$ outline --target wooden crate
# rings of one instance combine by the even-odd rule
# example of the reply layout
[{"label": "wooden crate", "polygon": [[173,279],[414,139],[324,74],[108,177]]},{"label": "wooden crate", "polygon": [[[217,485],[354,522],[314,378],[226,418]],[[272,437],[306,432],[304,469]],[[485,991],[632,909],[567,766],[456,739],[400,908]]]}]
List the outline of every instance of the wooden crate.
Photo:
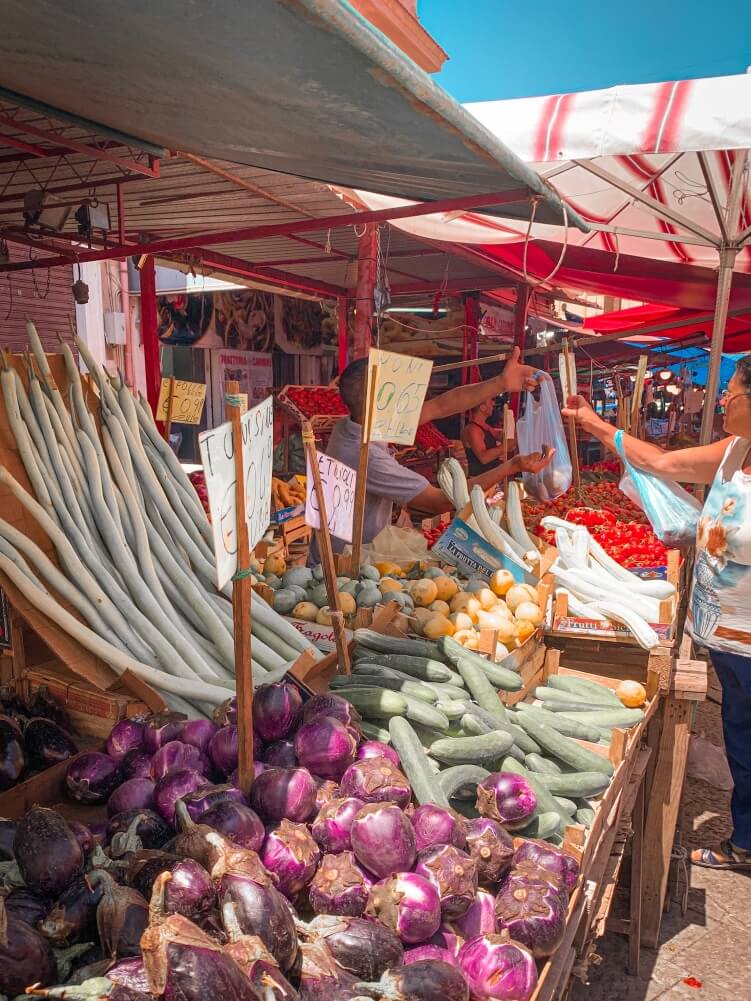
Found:
[{"label": "wooden crate", "polygon": [[[19,819],[34,805],[53,807],[68,820],[75,820],[85,823],[106,818],[106,805],[88,806],[71,800],[66,796],[65,777],[71,759],[61,762],[4,792],[0,793],[0,816],[9,819]],[[97,750],[101,748],[101,742],[95,741],[84,750]]]}]

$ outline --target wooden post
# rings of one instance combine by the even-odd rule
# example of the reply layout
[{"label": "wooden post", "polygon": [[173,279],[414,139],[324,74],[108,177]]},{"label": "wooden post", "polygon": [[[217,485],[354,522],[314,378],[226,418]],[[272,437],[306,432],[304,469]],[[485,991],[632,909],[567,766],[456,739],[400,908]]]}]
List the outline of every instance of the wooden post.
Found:
[{"label": "wooden post", "polygon": [[503,409],[503,440],[502,445],[503,447],[502,460],[505,464],[508,460],[509,443],[508,430],[509,422],[508,418],[509,408],[508,404],[504,404]]},{"label": "wooden post", "polygon": [[[581,488],[576,423],[573,417],[567,418],[568,427],[569,445],[571,457],[574,487],[578,494]],[[578,388],[575,364],[569,348],[568,339],[563,340],[563,352],[569,392],[575,396]]]},{"label": "wooden post", "polygon": [[174,400],[175,379],[174,376],[170,376],[168,394],[166,419],[164,425],[164,438],[168,445],[169,444],[172,420]]},{"label": "wooden post", "polygon": [[641,402],[648,361],[648,355],[641,355],[639,359],[636,378],[634,384],[632,401],[630,425],[631,433],[638,437],[639,433]]},{"label": "wooden post", "polygon": [[370,438],[375,402],[376,374],[375,370],[369,368],[368,373],[366,390],[368,398],[368,406],[362,417],[362,439],[358,463],[353,524],[353,531],[352,552],[350,570],[353,578],[358,576],[361,559],[361,554],[364,524],[365,504],[367,483],[368,461]]},{"label": "wooden post", "polygon": [[[514,315],[514,328],[513,332],[514,344],[520,348],[520,360],[524,360],[526,341],[526,326],[529,295],[529,286],[525,283],[520,283],[517,287],[517,297]],[[515,417],[519,416],[520,402],[520,394],[516,393],[512,396],[511,406]]]},{"label": "wooden post", "polygon": [[226,415],[232,426],[236,481],[237,555],[237,568],[233,583],[233,617],[239,757],[238,762],[238,786],[247,796],[254,778],[252,705],[253,699],[251,644],[251,598],[250,553],[245,498],[245,481],[243,465],[243,448],[239,394],[240,388],[238,381],[231,380],[226,383],[225,396]]},{"label": "wooden post", "polygon": [[302,425],[302,438],[318,502],[320,529],[316,530],[316,536],[321,564],[323,569],[339,665],[345,674],[351,674],[351,664],[345,632],[344,619],[338,592],[329,524],[324,492],[322,486],[315,439],[310,422],[304,421]]},{"label": "wooden post", "polygon": [[355,303],[355,319],[352,360],[367,356],[371,343],[371,321],[374,310],[374,289],[376,277],[377,253],[377,224],[368,224],[365,232],[359,241],[357,279]]}]

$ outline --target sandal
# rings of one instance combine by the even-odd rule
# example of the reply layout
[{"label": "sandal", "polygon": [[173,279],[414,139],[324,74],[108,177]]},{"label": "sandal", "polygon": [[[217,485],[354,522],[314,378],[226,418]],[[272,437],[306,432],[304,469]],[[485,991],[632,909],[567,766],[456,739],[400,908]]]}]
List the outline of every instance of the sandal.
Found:
[{"label": "sandal", "polygon": [[707,848],[698,849],[692,852],[690,857],[693,865],[720,870],[751,870],[751,851],[735,848],[730,841],[721,842],[719,851]]}]

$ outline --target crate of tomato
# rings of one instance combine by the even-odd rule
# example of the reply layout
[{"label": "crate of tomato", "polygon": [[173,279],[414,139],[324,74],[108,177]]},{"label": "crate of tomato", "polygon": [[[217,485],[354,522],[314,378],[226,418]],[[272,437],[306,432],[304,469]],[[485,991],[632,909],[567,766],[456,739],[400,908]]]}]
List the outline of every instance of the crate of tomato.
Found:
[{"label": "crate of tomato", "polygon": [[278,402],[297,422],[310,421],[314,431],[330,431],[336,421],[348,415],[348,410],[336,387],[318,386],[285,385],[278,395]]}]

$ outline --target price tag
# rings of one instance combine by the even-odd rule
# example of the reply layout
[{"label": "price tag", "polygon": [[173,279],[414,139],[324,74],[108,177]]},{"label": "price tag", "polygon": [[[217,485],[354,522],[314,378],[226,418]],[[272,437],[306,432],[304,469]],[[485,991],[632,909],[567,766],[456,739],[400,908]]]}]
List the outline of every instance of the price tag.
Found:
[{"label": "price tag", "polygon": [[[317,453],[318,462],[330,534],[348,543],[352,542],[355,490],[357,475],[354,469],[322,453]],[[310,467],[310,456],[308,455],[305,520],[306,524],[315,529],[321,528],[318,500]]]},{"label": "price tag", "polygon": [[[236,529],[234,444],[231,423],[227,422],[216,428],[199,434],[199,444],[208,494],[217,567],[217,585],[221,589],[237,570],[237,533]],[[264,535],[270,522],[273,448],[273,420],[272,397],[241,416],[246,513],[250,550],[254,548]]]},{"label": "price tag", "polygon": [[[195,425],[200,424],[202,417],[206,393],[206,385],[202,383],[196,383],[180,380],[175,380],[172,400],[171,419],[172,423],[181,423]],[[163,422],[167,422],[169,411],[170,379],[165,377],[161,381],[160,393],[157,405],[156,419]]]},{"label": "price tag", "polygon": [[[370,409],[372,379],[375,379],[372,420],[369,440],[408,445],[413,445],[434,362],[428,360],[371,348],[369,354],[367,393],[367,409]],[[366,412],[366,427],[371,416]]]}]

